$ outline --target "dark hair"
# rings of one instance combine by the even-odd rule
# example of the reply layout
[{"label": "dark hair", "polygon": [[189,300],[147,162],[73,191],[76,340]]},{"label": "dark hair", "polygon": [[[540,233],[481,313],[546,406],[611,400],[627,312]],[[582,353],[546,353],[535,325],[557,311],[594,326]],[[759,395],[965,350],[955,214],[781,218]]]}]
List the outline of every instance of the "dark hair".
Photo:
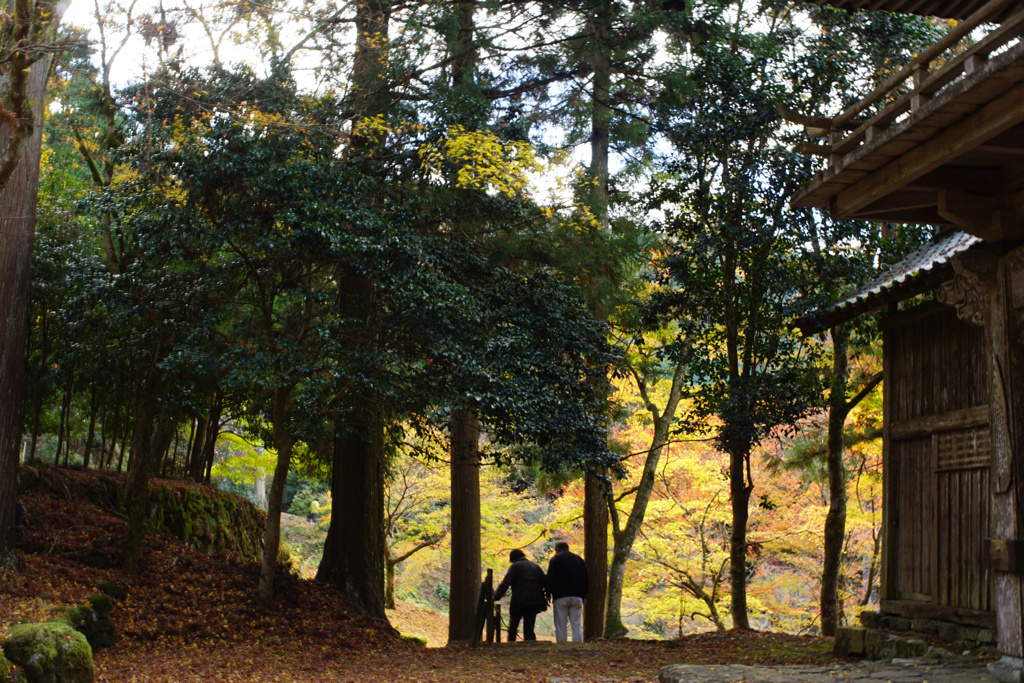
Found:
[{"label": "dark hair", "polygon": [[558,541],[555,545],[556,552],[565,551],[569,551],[569,546],[567,542],[563,541]]},{"label": "dark hair", "polygon": [[509,559],[510,562],[513,562],[521,558],[525,558],[525,553],[519,549],[515,549],[510,552]]}]

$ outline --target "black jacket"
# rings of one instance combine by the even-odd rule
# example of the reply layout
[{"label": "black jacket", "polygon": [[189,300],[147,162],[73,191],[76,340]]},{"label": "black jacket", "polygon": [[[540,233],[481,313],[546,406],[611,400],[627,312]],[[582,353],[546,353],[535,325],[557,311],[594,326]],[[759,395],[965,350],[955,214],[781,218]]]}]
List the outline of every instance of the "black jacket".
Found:
[{"label": "black jacket", "polygon": [[565,597],[577,597],[586,599],[589,589],[589,577],[585,561],[579,556],[569,551],[564,551],[556,554],[550,561],[547,573],[546,592],[554,599]]},{"label": "black jacket", "polygon": [[494,600],[499,600],[511,586],[512,592],[510,611],[519,612],[533,611],[540,612],[547,610],[547,603],[544,592],[545,582],[545,576],[541,566],[522,557],[512,563],[503,580],[497,587],[494,596]]}]

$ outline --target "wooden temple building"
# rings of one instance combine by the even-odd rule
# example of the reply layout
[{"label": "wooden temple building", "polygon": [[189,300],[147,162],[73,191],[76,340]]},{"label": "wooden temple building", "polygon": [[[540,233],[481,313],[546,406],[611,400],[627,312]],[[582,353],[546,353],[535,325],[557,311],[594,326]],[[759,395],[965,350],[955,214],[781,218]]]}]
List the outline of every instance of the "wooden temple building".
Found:
[{"label": "wooden temple building", "polygon": [[1024,4],[1016,0],[838,0],[820,0],[841,8],[906,12],[961,20],[952,31],[863,99],[832,119],[787,112],[783,115],[823,141],[803,143],[802,151],[825,157],[825,167],[791,199],[794,206],[828,208],[834,218],[948,226],[948,231],[885,277],[819,315],[807,329],[823,329],[861,313],[889,306],[926,291],[938,290],[938,302],[890,314],[883,323],[885,350],[885,518],[881,614],[993,629],[1002,659],[990,669],[1000,680],[1024,682],[1024,317],[1024,30]]}]

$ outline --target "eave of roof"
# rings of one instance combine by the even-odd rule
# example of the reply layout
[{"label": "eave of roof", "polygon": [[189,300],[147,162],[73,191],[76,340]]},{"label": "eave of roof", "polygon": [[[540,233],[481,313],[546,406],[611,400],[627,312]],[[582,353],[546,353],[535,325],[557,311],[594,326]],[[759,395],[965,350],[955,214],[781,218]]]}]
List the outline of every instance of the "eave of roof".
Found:
[{"label": "eave of roof", "polygon": [[794,322],[804,335],[814,334],[887,306],[934,289],[952,278],[953,270],[951,260],[956,255],[985,242],[974,236],[957,230],[938,234],[933,241],[912,253],[884,273],[862,286],[851,295],[825,308],[814,311]]}]

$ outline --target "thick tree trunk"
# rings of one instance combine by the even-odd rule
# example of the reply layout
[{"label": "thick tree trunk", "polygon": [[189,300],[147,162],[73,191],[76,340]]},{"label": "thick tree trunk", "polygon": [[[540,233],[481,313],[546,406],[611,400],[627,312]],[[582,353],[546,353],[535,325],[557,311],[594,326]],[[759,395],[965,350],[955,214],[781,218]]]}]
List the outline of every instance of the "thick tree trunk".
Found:
[{"label": "thick tree trunk", "polygon": [[[29,70],[24,96],[33,108],[34,126],[31,137],[6,183],[0,191],[0,341],[0,429],[0,567],[17,568],[15,518],[17,477],[22,428],[26,336],[30,293],[30,278],[42,136],[46,81],[49,67],[49,58],[41,58]],[[69,3],[57,2],[51,9],[50,21],[55,28]],[[0,93],[12,89],[9,77],[0,86]]]},{"label": "thick tree trunk", "polygon": [[[611,33],[612,9],[610,0],[598,0],[587,22],[593,46],[589,58],[592,69],[591,158],[589,172],[593,184],[591,190],[591,208],[602,230],[609,230],[608,203],[610,127],[613,112],[609,105],[612,70],[608,44]],[[584,523],[584,556],[590,579],[590,589],[584,610],[583,627],[585,640],[605,636],[606,610],[608,595],[608,525],[609,485],[597,476],[588,473],[585,480]],[[606,319],[608,311],[599,303],[595,315],[602,320]]]},{"label": "thick tree trunk", "polygon": [[451,567],[449,607],[449,642],[466,642],[471,641],[481,581],[480,500],[480,475],[479,428],[475,410],[457,407],[452,413],[451,422]]},{"label": "thick tree trunk", "polygon": [[337,423],[334,448],[332,484],[332,516],[316,580],[334,583],[349,599],[375,617],[386,619],[384,608],[385,539],[384,534],[384,478],[383,421],[369,408],[364,408],[348,421]]},{"label": "thick tree trunk", "polygon": [[128,497],[128,524],[124,560],[125,570],[133,576],[138,573],[141,565],[142,545],[145,534],[145,522],[148,499],[148,486],[152,460],[154,455],[153,436],[158,399],[161,388],[161,374],[154,360],[153,366],[148,369],[149,376],[144,383],[134,416],[135,424],[133,436]]},{"label": "thick tree trunk", "polygon": [[847,511],[844,431],[845,421],[849,410],[846,397],[848,380],[848,332],[844,326],[837,326],[831,330],[833,349],[832,379],[829,398],[827,471],[829,484],[829,506],[824,529],[824,554],[820,594],[821,627],[823,635],[834,636],[841,617],[841,607],[839,599],[839,581]]},{"label": "thick tree trunk", "polygon": [[293,386],[275,388],[272,412],[273,439],[277,450],[277,457],[272,485],[268,496],[264,543],[258,592],[261,599],[269,603],[273,599],[274,582],[280,546],[280,527],[283,496],[294,440],[289,432],[288,421]]},{"label": "thick tree trunk", "polygon": [[584,609],[583,619],[584,639],[604,637],[605,610],[607,597],[608,547],[608,484],[596,475],[587,473],[585,480],[584,495],[584,557],[588,570],[590,586]]}]

